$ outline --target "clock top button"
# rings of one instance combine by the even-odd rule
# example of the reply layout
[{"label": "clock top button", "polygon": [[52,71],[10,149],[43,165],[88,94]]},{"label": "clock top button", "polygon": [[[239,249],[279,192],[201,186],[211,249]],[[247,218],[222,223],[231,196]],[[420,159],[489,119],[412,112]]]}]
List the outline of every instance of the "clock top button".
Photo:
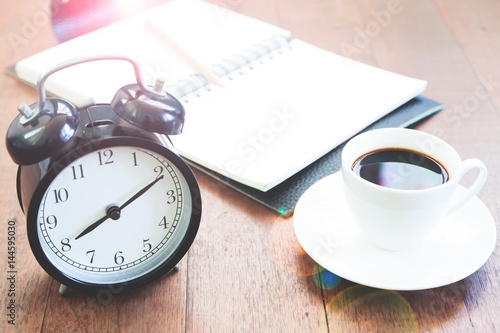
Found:
[{"label": "clock top button", "polygon": [[146,91],[137,84],[132,84],[122,87],[115,95],[111,103],[111,107],[116,114],[128,122],[145,130],[166,135],[174,135],[182,133],[185,117],[185,111],[182,105],[176,98],[162,90],[163,86],[163,81],[158,79],[153,89]]},{"label": "clock top button", "polygon": [[13,161],[19,165],[28,165],[37,163],[49,157],[57,151],[67,142],[73,137],[77,129],[79,121],[79,114],[72,105],[63,100],[55,98],[46,99],[41,110],[38,110],[38,103],[35,103],[30,106],[22,105],[19,108],[20,113],[16,118],[8,129],[6,141],[7,149]]}]

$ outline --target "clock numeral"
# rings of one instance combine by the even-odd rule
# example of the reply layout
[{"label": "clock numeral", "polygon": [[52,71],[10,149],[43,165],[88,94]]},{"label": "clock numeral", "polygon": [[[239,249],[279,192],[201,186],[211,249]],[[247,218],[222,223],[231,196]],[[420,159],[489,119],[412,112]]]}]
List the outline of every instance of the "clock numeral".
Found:
[{"label": "clock numeral", "polygon": [[98,152],[99,161],[99,165],[105,165],[114,163],[114,160],[112,159],[113,155],[113,151],[111,150],[105,150],[101,152]]},{"label": "clock numeral", "polygon": [[164,228],[162,229],[166,229],[168,228],[168,224],[166,218],[166,216],[164,216],[158,225],[162,227]]},{"label": "clock numeral", "polygon": [[65,188],[60,188],[62,189],[54,189],[53,191],[55,199],[55,203],[57,204],[58,203],[65,202],[67,201],[69,197],[69,193],[68,192]]},{"label": "clock numeral", "polygon": [[121,251],[119,251],[115,254],[114,259],[114,260],[117,265],[122,265],[125,260],[125,258],[120,254],[124,253]]},{"label": "clock numeral", "polygon": [[90,264],[92,264],[94,260],[95,250],[89,250],[91,251],[87,251],[86,254],[88,257],[90,254]]},{"label": "clock numeral", "polygon": [[71,245],[68,243],[71,241],[67,238],[65,238],[61,240],[62,248],[60,249],[64,252],[67,252],[71,250]]},{"label": "clock numeral", "polygon": [[167,204],[173,204],[176,200],[176,196],[174,194],[174,190],[170,190],[166,192],[167,196]]},{"label": "clock numeral", "polygon": [[73,176],[73,180],[75,180],[85,178],[83,169],[83,165],[82,164],[78,164],[80,165],[70,167],[72,168]]},{"label": "clock numeral", "polygon": [[157,179],[161,177],[163,173],[163,167],[161,166],[157,166],[154,168],[154,172],[159,174],[158,175],[156,178]]},{"label": "clock numeral", "polygon": [[136,152],[134,152],[132,153],[133,157],[133,162],[134,162],[133,166],[138,166],[137,157],[137,156]]},{"label": "clock numeral", "polygon": [[143,252],[148,252],[152,249],[152,245],[149,243],[149,239],[145,239],[144,241],[143,239]]},{"label": "clock numeral", "polygon": [[49,216],[48,215],[45,221],[45,222],[48,226],[48,229],[55,229],[57,226],[57,220],[56,216],[52,215]]}]

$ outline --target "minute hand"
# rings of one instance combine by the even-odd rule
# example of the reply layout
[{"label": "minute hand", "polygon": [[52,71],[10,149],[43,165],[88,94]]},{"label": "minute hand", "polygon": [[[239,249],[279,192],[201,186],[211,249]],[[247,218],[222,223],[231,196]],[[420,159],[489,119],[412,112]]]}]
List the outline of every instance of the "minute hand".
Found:
[{"label": "minute hand", "polygon": [[118,214],[118,218],[122,209],[123,209],[141,196],[145,193],[159,181],[165,177],[162,175],[153,181],[147,185],[135,194],[123,204],[119,207],[114,206],[113,209],[108,209],[105,216],[93,223],[80,233],[75,239],[76,240],[89,233],[99,226],[109,218],[118,219],[112,217],[112,214]]}]

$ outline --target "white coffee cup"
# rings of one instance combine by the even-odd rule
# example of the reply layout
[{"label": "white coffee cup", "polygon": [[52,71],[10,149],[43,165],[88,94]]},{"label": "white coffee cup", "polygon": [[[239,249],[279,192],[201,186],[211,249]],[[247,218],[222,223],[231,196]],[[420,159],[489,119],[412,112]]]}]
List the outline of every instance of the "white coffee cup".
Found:
[{"label": "white coffee cup", "polygon": [[[457,152],[448,144],[439,138],[418,130],[395,128],[388,128],[369,131],[352,138],[345,146],[342,153],[342,173],[346,198],[353,216],[362,232],[371,243],[382,249],[394,251],[404,250],[415,246],[422,242],[439,224],[443,218],[454,211],[476,195],[485,183],[487,176],[486,166],[480,160],[472,158],[462,161]],[[410,150],[432,158],[444,167],[448,174],[448,180],[441,184],[423,189],[395,189],[373,183],[363,178],[353,171],[352,167],[359,158],[370,152],[391,148]],[[473,169],[479,170],[478,176],[470,187],[465,191],[457,192],[457,187],[464,174]]]}]

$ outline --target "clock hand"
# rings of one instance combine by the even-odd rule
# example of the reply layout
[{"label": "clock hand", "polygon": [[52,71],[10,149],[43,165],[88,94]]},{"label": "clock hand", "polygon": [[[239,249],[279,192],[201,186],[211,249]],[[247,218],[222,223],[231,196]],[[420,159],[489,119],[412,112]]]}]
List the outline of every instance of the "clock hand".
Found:
[{"label": "clock hand", "polygon": [[[96,228],[109,218],[108,212],[105,213],[107,214],[95,222],[93,223],[79,234],[79,235],[75,237],[75,240],[79,240],[78,239],[94,230]],[[113,207],[117,207],[115,206],[110,206]],[[109,208],[108,209],[109,211]]]},{"label": "clock hand", "polygon": [[120,211],[137,199],[150,189],[152,187],[159,181],[164,178],[164,175],[161,175],[149,184],[139,191],[122,205],[119,207],[119,211]]},{"label": "clock hand", "polygon": [[106,215],[90,225],[77,236],[76,235],[75,240],[76,240],[89,233],[95,229],[109,218],[116,220],[120,218],[121,210],[123,209],[141,196],[145,193],[159,181],[164,178],[164,174],[160,176],[153,181],[147,185],[135,194],[123,204],[119,208],[115,205],[109,206],[106,210]]}]

